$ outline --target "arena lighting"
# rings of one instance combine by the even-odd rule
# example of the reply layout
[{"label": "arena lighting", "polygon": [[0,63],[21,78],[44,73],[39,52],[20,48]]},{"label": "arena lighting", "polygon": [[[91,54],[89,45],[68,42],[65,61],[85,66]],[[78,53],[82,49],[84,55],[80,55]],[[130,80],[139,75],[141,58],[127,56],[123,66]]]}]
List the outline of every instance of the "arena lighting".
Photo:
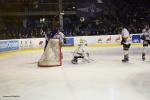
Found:
[{"label": "arena lighting", "polygon": [[97,0],[97,3],[103,3],[103,1],[101,0]]},{"label": "arena lighting", "polygon": [[41,22],[45,22],[45,18],[40,18],[40,22],[43,23]]},{"label": "arena lighting", "polygon": [[80,21],[83,22],[85,21],[85,18],[84,17],[80,17]]},{"label": "arena lighting", "polygon": [[75,9],[77,7],[74,6],[71,8]]},{"label": "arena lighting", "polygon": [[[105,6],[102,0],[97,0],[99,1],[95,0],[79,0],[76,4],[76,9],[77,15],[81,16],[82,17],[88,17],[86,18],[94,17],[92,18],[102,15],[105,9],[104,6]],[[84,2],[86,3],[83,3]]]},{"label": "arena lighting", "polygon": [[64,15],[64,12],[61,12],[60,15]]}]

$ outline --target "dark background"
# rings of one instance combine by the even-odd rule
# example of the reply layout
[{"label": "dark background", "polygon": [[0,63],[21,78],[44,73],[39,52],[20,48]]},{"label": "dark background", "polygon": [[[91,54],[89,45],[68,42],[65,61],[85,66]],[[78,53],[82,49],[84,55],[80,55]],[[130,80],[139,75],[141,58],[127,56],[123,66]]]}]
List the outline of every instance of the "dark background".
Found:
[{"label": "dark background", "polygon": [[[150,20],[150,0],[96,0],[0,0],[0,39],[23,38],[41,37],[40,34],[40,28],[45,27],[51,31],[55,28],[60,28],[60,13],[63,13],[63,30],[62,30],[65,34],[66,36],[89,35],[97,35],[118,34],[118,28],[120,24],[124,24],[127,26],[131,33],[141,33],[142,29],[145,24],[149,24]],[[83,11],[79,11],[78,8],[84,8],[89,9],[88,12]],[[101,9],[101,11],[95,10],[96,9]]]}]

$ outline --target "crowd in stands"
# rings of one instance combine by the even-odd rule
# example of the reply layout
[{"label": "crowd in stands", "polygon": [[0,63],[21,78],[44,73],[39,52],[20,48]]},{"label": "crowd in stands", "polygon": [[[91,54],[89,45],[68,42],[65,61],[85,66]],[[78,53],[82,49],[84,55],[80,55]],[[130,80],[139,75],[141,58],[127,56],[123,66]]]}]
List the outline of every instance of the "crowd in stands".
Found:
[{"label": "crowd in stands", "polygon": [[[119,2],[119,0],[113,4],[119,7],[117,9],[115,12],[117,13],[115,15],[107,14],[102,15],[95,18],[91,20],[92,19],[86,19],[85,17],[85,21],[81,21],[79,16],[74,15],[70,16],[64,16],[64,29],[63,31],[66,36],[82,36],[101,35],[110,35],[119,34],[119,25],[122,23],[127,26],[128,30],[133,34],[141,33],[143,28],[145,24],[149,24],[150,26],[150,5],[147,3],[143,3],[139,2],[139,3],[130,2],[126,2],[126,0],[121,0],[122,3],[118,4]],[[33,38],[37,38],[42,37],[40,34],[40,27],[33,27],[29,26],[25,29],[22,29],[22,28],[11,30],[7,27],[4,28],[6,29],[1,29],[0,32],[0,39],[8,39]],[[50,26],[53,24],[49,24]],[[52,29],[51,30],[52,32]]]}]

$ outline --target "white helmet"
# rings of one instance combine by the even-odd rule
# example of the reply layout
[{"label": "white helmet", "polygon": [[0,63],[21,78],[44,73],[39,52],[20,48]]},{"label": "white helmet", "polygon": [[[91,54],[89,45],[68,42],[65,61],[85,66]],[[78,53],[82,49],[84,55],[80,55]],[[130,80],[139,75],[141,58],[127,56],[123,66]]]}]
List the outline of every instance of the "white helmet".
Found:
[{"label": "white helmet", "polygon": [[82,46],[87,46],[87,41],[85,40],[81,40],[79,44],[79,46],[84,45]]}]

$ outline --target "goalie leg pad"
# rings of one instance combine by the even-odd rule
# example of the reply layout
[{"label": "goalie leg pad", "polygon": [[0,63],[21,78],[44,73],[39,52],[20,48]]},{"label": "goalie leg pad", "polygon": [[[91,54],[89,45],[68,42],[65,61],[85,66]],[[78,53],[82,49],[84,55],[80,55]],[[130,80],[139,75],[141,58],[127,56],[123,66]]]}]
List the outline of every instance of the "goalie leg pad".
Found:
[{"label": "goalie leg pad", "polygon": [[71,62],[74,64],[78,64],[78,58],[83,58],[83,56],[75,56],[72,60]]},{"label": "goalie leg pad", "polygon": [[73,64],[77,64],[78,63],[78,59],[74,57],[71,61]]},{"label": "goalie leg pad", "polygon": [[83,58],[83,62],[86,62],[90,63],[89,59]]}]

